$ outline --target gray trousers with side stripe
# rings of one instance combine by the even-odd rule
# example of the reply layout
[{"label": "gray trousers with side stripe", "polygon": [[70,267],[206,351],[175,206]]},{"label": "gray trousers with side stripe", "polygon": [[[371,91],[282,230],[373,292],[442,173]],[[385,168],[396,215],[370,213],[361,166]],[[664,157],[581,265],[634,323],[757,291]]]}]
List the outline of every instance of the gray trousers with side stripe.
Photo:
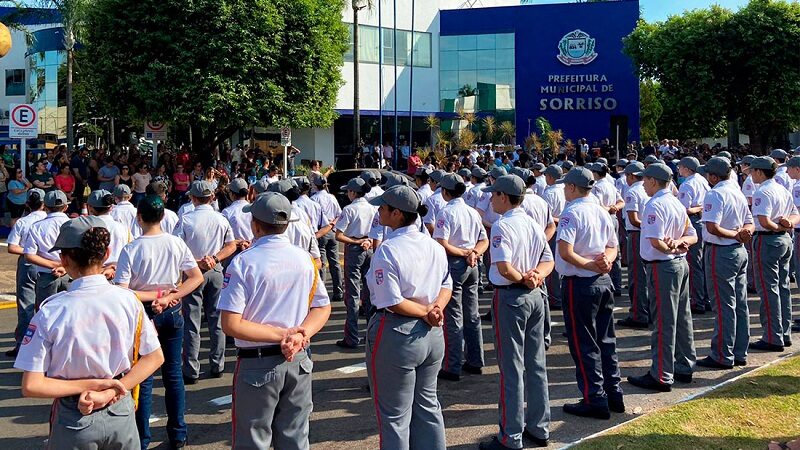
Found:
[{"label": "gray trousers with side stripe", "polygon": [[187,377],[197,379],[200,375],[200,364],[199,360],[200,344],[201,315],[205,314],[208,328],[210,341],[209,361],[211,371],[223,372],[225,360],[224,356],[226,339],[221,326],[220,313],[217,308],[221,289],[223,284],[223,276],[220,263],[214,268],[203,273],[203,283],[188,296],[182,299],[182,311],[185,319],[183,346],[183,374]]},{"label": "gray trousers with side stripe", "polygon": [[484,367],[483,338],[481,328],[478,299],[478,266],[470,267],[464,257],[448,256],[449,269],[453,283],[452,296],[445,308],[443,329],[445,342],[445,353],[441,370],[460,375],[466,352],[466,362],[474,367]]},{"label": "gray trousers with side stripe", "polygon": [[369,269],[373,250],[364,250],[360,245],[346,244],[344,254],[344,300],[346,308],[346,319],[344,329],[344,339],[348,344],[355,345],[359,344],[360,340],[358,324],[359,320],[359,305],[362,300],[369,318],[371,307],[366,280],[366,276]]},{"label": "gray trousers with side stripe", "polygon": [[648,283],[653,289],[650,312],[651,320],[651,341],[652,361],[650,372],[653,378],[665,384],[673,384],[673,374],[692,374],[696,360],[691,309],[689,298],[688,265],[686,259],[682,257],[670,260],[645,263]]},{"label": "gray trousers with side stripe", "polygon": [[704,259],[706,283],[715,320],[714,329],[711,339],[711,358],[720,364],[733,365],[735,360],[746,360],[749,341],[749,313],[747,301],[746,280],[747,252],[743,244],[737,244],[724,246],[706,243]]},{"label": "gray trousers with side stripe", "polygon": [[42,302],[51,296],[68,289],[71,283],[71,278],[67,275],[57,277],[49,271],[45,272],[39,272],[38,278],[36,279],[35,296],[35,310],[38,310]]},{"label": "gray trousers with side stripe", "polygon": [[540,289],[503,288],[496,287],[493,299],[493,325],[495,336],[495,345],[500,373],[499,426],[498,440],[507,447],[518,449],[523,448],[522,435],[525,429],[539,439],[549,439],[550,410],[544,336],[545,308]]},{"label": "gray trousers with side stripe", "polygon": [[324,272],[324,266],[326,262],[328,266],[333,288],[333,299],[338,300],[343,299],[342,269],[339,259],[339,250],[338,241],[335,240],[335,232],[331,231],[317,240],[321,254],[321,260],[323,267],[320,267],[320,274],[322,279],[325,280]]},{"label": "gray trousers with side stripe", "polygon": [[[612,268],[609,274],[611,278],[613,284],[615,295],[622,295],[622,268],[620,252],[618,251],[617,257],[612,263]],[[612,220],[614,224],[615,229],[615,233],[619,233],[620,224],[618,220],[616,215],[611,215]]]},{"label": "gray trousers with side stripe", "polygon": [[36,282],[38,278],[38,274],[36,266],[27,262],[24,255],[20,255],[17,262],[16,283],[17,323],[15,331],[15,345],[18,349],[22,339],[34,314],[34,308],[36,301]]},{"label": "gray trousers with side stripe", "polygon": [[140,442],[135,420],[135,412],[134,401],[129,393],[117,402],[107,407],[84,416],[78,409],[76,396],[60,398],[55,400],[51,412],[51,428],[49,438],[46,445],[47,450],[123,449],[140,449]]},{"label": "gray trousers with side stripe", "polygon": [[628,317],[635,321],[645,323],[649,322],[649,314],[650,296],[645,273],[644,264],[642,263],[640,251],[640,231],[629,231],[627,233],[628,244],[627,242],[628,280],[628,292],[631,305],[629,311]]},{"label": "gray trousers with side stripe", "polygon": [[370,389],[375,407],[380,441],[380,450],[398,450],[421,449],[442,450],[446,449],[445,428],[441,408],[437,395],[437,375],[440,369],[444,352],[444,341],[442,329],[429,327],[423,320],[399,315],[383,310],[371,316],[367,329],[366,362]]},{"label": "gray trousers with side stripe", "polygon": [[785,339],[790,339],[791,333],[791,295],[789,287],[789,261],[792,256],[792,246],[791,239],[787,233],[775,235],[757,234],[753,237],[754,271],[756,288],[761,299],[760,312],[760,319],[762,327],[762,340],[771,344],[783,346]]},{"label": "gray trousers with side stripe", "polygon": [[[545,284],[548,297],[547,299],[550,307],[555,307],[559,309],[562,307],[562,302],[561,281],[560,276],[554,268],[550,275],[546,279]],[[556,235],[554,235],[549,242],[549,244],[551,251],[555,255],[557,250],[556,241]]]},{"label": "gray trousers with side stripe", "polygon": [[704,244],[702,238],[702,230],[704,226],[701,220],[701,214],[690,216],[690,221],[696,232],[698,240],[696,244],[690,246],[688,253],[686,257],[689,268],[689,293],[691,306],[697,308],[706,307],[710,304],[707,292],[705,280],[703,256],[704,256]]},{"label": "gray trousers with side stripe", "polygon": [[309,448],[309,420],[313,405],[312,400],[312,375],[313,363],[306,352],[299,352],[291,363],[281,355],[258,358],[239,358],[236,364],[233,385],[232,425],[233,429],[232,448],[237,450],[252,449],[269,449],[271,445],[280,450],[305,450]]}]

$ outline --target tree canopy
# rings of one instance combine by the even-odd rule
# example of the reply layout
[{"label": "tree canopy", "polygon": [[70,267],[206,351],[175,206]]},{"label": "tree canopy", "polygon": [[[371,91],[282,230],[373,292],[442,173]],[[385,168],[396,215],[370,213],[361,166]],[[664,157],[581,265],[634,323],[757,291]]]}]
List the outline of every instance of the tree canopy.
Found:
[{"label": "tree canopy", "polygon": [[336,116],[334,109],[338,91],[342,83],[340,71],[348,40],[348,32],[340,17],[345,0],[96,0],[88,15],[85,39],[87,60],[102,101],[111,114],[131,121],[147,119],[191,127],[194,141],[204,148],[210,148],[243,126],[264,125],[303,127],[328,127]]}]

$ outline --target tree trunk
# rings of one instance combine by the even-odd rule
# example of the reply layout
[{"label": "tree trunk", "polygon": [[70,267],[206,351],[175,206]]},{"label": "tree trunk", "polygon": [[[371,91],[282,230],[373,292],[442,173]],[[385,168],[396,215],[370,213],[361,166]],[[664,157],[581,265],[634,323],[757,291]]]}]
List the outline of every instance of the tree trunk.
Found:
[{"label": "tree trunk", "polygon": [[74,49],[70,48],[67,51],[67,64],[66,99],[66,105],[67,113],[66,124],[67,146],[68,152],[72,152],[74,149],[74,120],[73,116],[74,112],[72,95],[73,87]]},{"label": "tree trunk", "polygon": [[728,121],[728,125],[727,148],[732,149],[739,146],[739,128],[738,119],[733,119]]},{"label": "tree trunk", "polygon": [[359,21],[359,13],[358,0],[353,0],[352,4],[353,8],[353,77],[354,87],[353,110],[353,154],[355,155],[360,147],[360,106],[359,83],[359,31],[358,27]]}]

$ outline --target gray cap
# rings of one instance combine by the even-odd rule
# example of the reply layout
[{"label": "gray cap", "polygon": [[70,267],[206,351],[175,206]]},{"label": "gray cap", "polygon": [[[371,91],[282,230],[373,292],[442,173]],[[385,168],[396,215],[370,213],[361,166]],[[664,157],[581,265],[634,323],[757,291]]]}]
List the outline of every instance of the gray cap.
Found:
[{"label": "gray cap", "polygon": [[55,190],[46,193],[44,197],[44,206],[51,208],[63,206],[69,204],[65,193],[60,190]]},{"label": "gray cap", "polygon": [[781,159],[786,160],[784,159],[788,158],[788,153],[785,151],[781,149],[775,149],[773,150],[772,150],[769,156],[774,159]]},{"label": "gray cap", "polygon": [[755,155],[745,155],[741,160],[737,161],[737,165],[748,165],[752,164],[753,160],[755,159]]},{"label": "gray cap", "polygon": [[535,163],[534,165],[533,163],[532,169],[540,172],[544,171],[546,168],[546,166],[542,163]]},{"label": "gray cap", "polygon": [[96,190],[91,192],[87,200],[88,205],[97,208],[107,207],[111,205],[106,205],[103,200],[105,196],[110,195],[110,192],[100,189],[102,190]]},{"label": "gray cap", "polygon": [[457,174],[463,178],[461,179],[469,179],[471,176],[471,171],[467,168],[462,168],[458,170]]},{"label": "gray cap", "polygon": [[[92,228],[107,228],[105,222],[100,218],[96,216],[82,216],[63,223],[60,228],[60,231],[57,240],[49,252],[53,252],[65,249],[79,248],[83,247],[82,240],[85,233]],[[61,191],[52,191],[56,193]]]},{"label": "gray cap", "polygon": [[396,186],[401,185],[408,185],[408,180],[402,175],[398,173],[388,172],[384,174],[386,181],[381,186],[386,189]]},{"label": "gray cap", "polygon": [[380,180],[380,176],[373,172],[368,170],[366,170],[361,173],[360,178],[361,178],[365,181],[369,182],[370,180],[374,180],[378,181]]},{"label": "gray cap", "polygon": [[268,189],[267,187],[267,192],[274,192],[286,195],[285,194],[295,188],[296,186],[292,180],[288,179],[283,179],[269,184]]},{"label": "gray cap", "polygon": [[604,169],[604,165],[600,163],[590,163],[585,165],[586,168],[593,172],[600,172]]},{"label": "gray cap", "polygon": [[282,194],[275,192],[265,192],[257,197],[253,204],[245,205],[241,210],[246,213],[250,212],[255,219],[268,224],[279,225],[285,225],[292,221],[292,207],[288,199]]},{"label": "gray cap", "polygon": [[487,176],[488,174],[483,168],[476,166],[474,166],[471,172],[471,176],[477,178],[481,179]]},{"label": "gray cap", "polygon": [[647,155],[644,159],[643,163],[646,164],[651,164],[658,163],[659,161],[659,159],[654,155]]},{"label": "gray cap", "polygon": [[706,164],[700,167],[697,172],[701,174],[711,174],[715,175],[722,176],[729,174],[731,170],[731,164],[728,159],[723,157],[716,156],[709,159]]},{"label": "gray cap", "polygon": [[442,188],[449,190],[455,190],[458,183],[464,184],[464,179],[458,174],[449,173],[444,175],[441,179],[439,183]]},{"label": "gray cap", "polygon": [[505,168],[501,167],[498,166],[491,169],[492,170],[488,173],[490,177],[496,180],[503,176],[509,175]]},{"label": "gray cap", "polygon": [[633,175],[641,178],[641,174],[645,169],[644,164],[638,161],[633,161],[628,164],[625,168],[624,173],[627,175]]},{"label": "gray cap", "polygon": [[568,171],[575,167],[575,165],[572,161],[568,160],[564,160],[566,161],[563,161],[562,166],[561,166],[563,170],[567,170]]},{"label": "gray cap", "polygon": [[130,187],[124,184],[120,184],[115,187],[113,194],[115,198],[121,198],[127,195],[131,195],[131,191]]},{"label": "gray cap", "polygon": [[350,180],[346,185],[341,187],[341,190],[346,191],[351,191],[359,193],[362,193],[367,185],[364,179],[360,177],[358,177]]},{"label": "gray cap", "polygon": [[386,205],[399,210],[410,213],[416,213],[420,204],[420,199],[414,190],[407,186],[395,186],[385,191],[379,196],[373,198],[368,202],[374,206]]},{"label": "gray cap", "polygon": [[29,199],[33,193],[38,194],[40,202],[44,200],[46,194],[45,194],[44,190],[43,190],[39,188],[33,188],[27,191],[27,198]]},{"label": "gray cap", "polygon": [[229,183],[228,187],[231,192],[238,194],[243,190],[247,191],[248,187],[248,182],[241,178],[235,178]]},{"label": "gray cap", "polygon": [[548,175],[557,180],[563,176],[563,171],[561,167],[556,165],[550,165],[545,169],[544,173],[547,177]]},{"label": "gray cap", "polygon": [[786,166],[789,167],[800,167],[800,156],[793,156],[786,162]]},{"label": "gray cap", "polygon": [[443,176],[444,176],[446,172],[442,170],[438,169],[431,172],[430,175],[431,180],[438,184]]},{"label": "gray cap", "polygon": [[252,185],[254,190],[257,194],[261,194],[267,192],[269,185],[269,183],[265,180],[260,180],[258,181]]},{"label": "gray cap", "polygon": [[519,173],[516,175],[518,176],[527,184],[532,177],[534,177],[534,175],[532,171],[528,169],[522,168],[524,169],[519,170]]},{"label": "gray cap", "polygon": [[515,196],[521,196],[525,194],[526,190],[526,186],[523,180],[516,175],[507,175],[499,177],[490,187],[483,188],[483,192],[498,192]]},{"label": "gray cap", "polygon": [[719,157],[723,157],[728,159],[731,160],[733,159],[731,153],[727,151],[719,151],[716,156]]},{"label": "gray cap", "polygon": [[676,165],[682,166],[696,173],[700,165],[699,160],[694,157],[683,157]]},{"label": "gray cap", "polygon": [[596,162],[597,163],[607,166],[608,166],[608,162],[606,158],[602,157],[601,157],[597,159]]},{"label": "gray cap", "polygon": [[776,163],[774,159],[770,157],[766,156],[761,156],[755,158],[750,166],[751,169],[772,170],[776,169]]},{"label": "gray cap", "polygon": [[415,177],[417,176],[421,176],[425,175],[430,176],[431,172],[431,170],[425,167],[418,167],[415,172]]},{"label": "gray cap", "polygon": [[315,177],[314,182],[315,185],[319,187],[324,186],[327,184],[327,180],[326,177],[322,176],[317,176],[319,177]]},{"label": "gray cap", "polygon": [[214,193],[214,189],[212,185],[208,182],[204,180],[200,180],[192,182],[189,192],[190,196],[200,198],[204,198],[211,197]]},{"label": "gray cap", "polygon": [[570,184],[584,188],[592,188],[595,182],[594,178],[590,170],[584,167],[574,167],[563,177],[556,182],[559,184]]},{"label": "gray cap", "polygon": [[306,190],[310,188],[311,184],[310,180],[305,176],[300,176],[293,178],[293,180],[298,187],[302,190]]},{"label": "gray cap", "polygon": [[640,172],[641,176],[648,177],[663,181],[669,181],[672,179],[673,173],[671,169],[665,163],[657,163],[651,164],[643,171],[645,172]]},{"label": "gray cap", "polygon": [[615,164],[615,166],[620,167],[626,167],[629,163],[628,159],[622,158]]}]

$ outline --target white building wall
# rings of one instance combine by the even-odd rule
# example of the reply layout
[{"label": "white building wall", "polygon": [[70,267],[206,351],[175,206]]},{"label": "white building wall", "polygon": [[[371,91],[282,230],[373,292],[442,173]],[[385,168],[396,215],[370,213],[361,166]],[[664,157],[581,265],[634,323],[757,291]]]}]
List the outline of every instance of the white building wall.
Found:
[{"label": "white building wall", "polygon": [[[10,103],[26,103],[26,96],[6,96],[6,70],[23,69],[27,72],[25,56],[27,49],[25,34],[20,31],[12,30],[12,47],[9,53],[4,57],[0,58],[0,111],[3,111],[0,115],[0,125],[8,125],[8,120],[5,114]],[[29,26],[30,31],[34,31],[47,27],[39,26]],[[30,81],[26,78],[26,86]]]}]

